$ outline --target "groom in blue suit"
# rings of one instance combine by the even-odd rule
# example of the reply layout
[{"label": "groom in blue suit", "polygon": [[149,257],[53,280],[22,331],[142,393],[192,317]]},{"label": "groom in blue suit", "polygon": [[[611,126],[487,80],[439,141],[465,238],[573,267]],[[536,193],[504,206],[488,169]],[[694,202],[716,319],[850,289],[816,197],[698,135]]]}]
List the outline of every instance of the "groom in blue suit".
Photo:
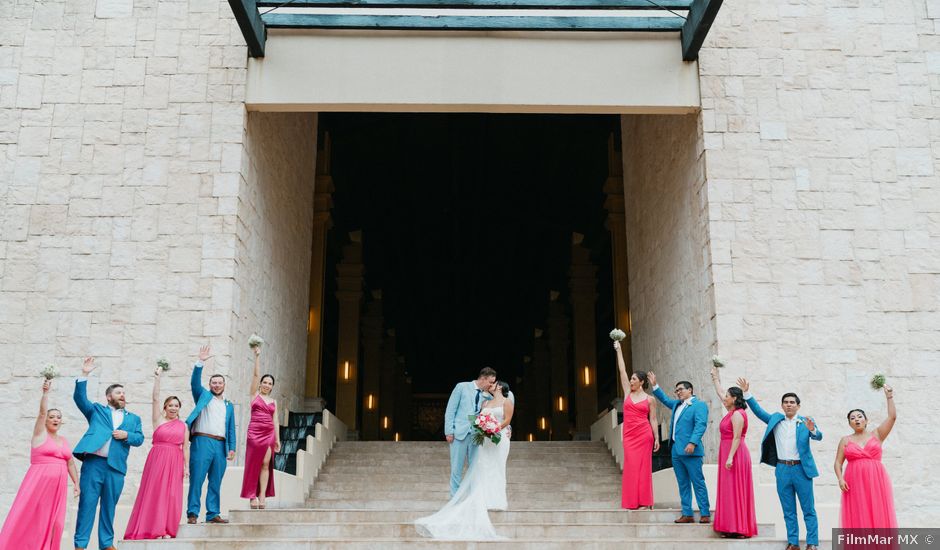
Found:
[{"label": "groom in blue suit", "polygon": [[700,523],[710,523],[710,509],[707,489],[702,471],[704,452],[702,441],[708,422],[708,408],[706,403],[695,397],[692,384],[687,381],[678,381],[675,390],[678,399],[670,399],[656,382],[655,373],[648,372],[648,381],[653,387],[653,394],[659,401],[672,410],[672,446],[671,457],[681,499],[682,514],[674,523],[693,523],[692,496],[693,488],[700,513]]},{"label": "groom in blue suit", "polygon": [[226,468],[226,462],[235,459],[236,437],[233,404],[224,398],[225,378],[218,373],[210,376],[208,389],[201,385],[201,378],[205,362],[212,358],[210,346],[202,346],[199,352],[199,360],[195,363],[191,378],[191,389],[196,406],[185,422],[190,430],[190,481],[187,510],[187,523],[195,525],[200,509],[200,503],[203,485],[208,477],[208,485],[206,501],[206,523],[229,523],[220,516],[221,484]]},{"label": "groom in blue suit", "polygon": [[782,413],[778,412],[771,414],[762,409],[755,398],[749,391],[749,381],[740,377],[738,381],[748,405],[757,417],[767,425],[761,444],[761,462],[774,467],[778,494],[784,514],[788,543],[786,550],[799,550],[799,526],[795,500],[799,498],[807,531],[806,550],[816,550],[818,545],[818,522],[815,509],[813,479],[819,475],[810,447],[810,440],[822,441],[822,434],[812,418],[798,415],[801,399],[794,393],[785,393],[781,400]]},{"label": "groom in blue suit", "polygon": [[80,484],[80,495],[74,540],[76,550],[83,550],[87,547],[100,501],[98,532],[99,549],[113,549],[114,533],[113,529],[114,511],[123,489],[128,453],[131,446],[140,446],[144,440],[139,416],[126,411],[124,389],[120,384],[113,384],[106,389],[107,405],[91,402],[87,396],[88,375],[95,369],[94,358],[86,357],[83,364],[81,377],[76,380],[73,398],[76,405],[89,422],[89,428],[73,450],[73,455],[82,461]]},{"label": "groom in blue suit", "polygon": [[468,436],[471,430],[469,416],[479,413],[485,400],[493,398],[485,390],[496,381],[496,370],[485,366],[480,372],[476,381],[458,383],[453,390],[446,406],[444,432],[450,448],[451,473],[450,480],[450,495],[453,496],[457,491],[462,480],[464,464],[473,462],[478,447],[472,443],[472,438]]}]

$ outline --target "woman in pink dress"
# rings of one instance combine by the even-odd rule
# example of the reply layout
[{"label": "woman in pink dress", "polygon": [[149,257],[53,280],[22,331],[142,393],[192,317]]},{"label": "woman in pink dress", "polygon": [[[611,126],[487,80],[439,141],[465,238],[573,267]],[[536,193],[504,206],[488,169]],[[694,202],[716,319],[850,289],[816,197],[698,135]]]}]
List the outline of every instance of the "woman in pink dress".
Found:
[{"label": "woman in pink dress", "polygon": [[39,410],[31,442],[30,465],[0,532],[0,549],[59,550],[64,527],[67,502],[67,478],[71,478],[74,487],[73,494],[77,497],[80,493],[77,471],[68,442],[57,434],[62,422],[62,413],[57,409],[47,409],[48,393],[51,387],[51,380],[44,380]]},{"label": "woman in pink dress", "polygon": [[[897,417],[892,388],[885,386],[884,391],[887,402],[887,419],[871,432],[867,431],[868,420],[864,410],[856,409],[849,412],[848,421],[854,433],[842,438],[839,444],[834,468],[842,492],[840,522],[841,528],[897,528],[897,523],[893,501],[893,492],[890,479],[881,459],[883,442],[891,432]],[[848,464],[843,475],[843,463],[847,460]]]},{"label": "woman in pink dress", "polygon": [[657,416],[655,403],[644,390],[649,386],[646,373],[642,371],[636,371],[628,379],[625,363],[619,341],[614,341],[614,346],[624,394],[624,402],[622,432],[623,449],[622,498],[621,506],[625,509],[652,509],[654,503],[652,481],[652,454],[659,449]]},{"label": "woman in pink dress", "polygon": [[728,411],[719,424],[720,439],[717,487],[717,500],[714,513],[713,530],[721,534],[722,538],[749,538],[758,534],[756,517],[751,458],[745,442],[748,421],[743,391],[738,387],[733,386],[724,391],[721,386],[718,368],[712,367],[712,378],[716,391]]},{"label": "woman in pink dress", "polygon": [[277,416],[276,402],[271,396],[275,381],[271,374],[260,375],[260,360],[261,346],[252,347],[255,354],[254,369],[250,392],[253,397],[251,404],[251,416],[247,432],[246,453],[241,497],[249,499],[251,509],[264,509],[266,505],[265,498],[274,496],[273,454],[280,451],[280,437],[276,422]]},{"label": "woman in pink dress", "polygon": [[187,473],[189,445],[188,428],[179,417],[181,402],[176,396],[167,397],[160,408],[160,380],[161,370],[159,366],[154,372],[152,404],[153,445],[147,457],[137,497],[124,536],[124,540],[164,539],[176,537],[182,516],[183,480]]}]

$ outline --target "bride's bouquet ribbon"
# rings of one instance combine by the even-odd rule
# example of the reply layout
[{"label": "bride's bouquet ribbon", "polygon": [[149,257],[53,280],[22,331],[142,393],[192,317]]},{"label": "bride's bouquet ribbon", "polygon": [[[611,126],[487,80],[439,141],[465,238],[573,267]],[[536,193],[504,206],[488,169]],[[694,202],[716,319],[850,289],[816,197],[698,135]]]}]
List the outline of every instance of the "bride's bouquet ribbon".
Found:
[{"label": "bride's bouquet ribbon", "polygon": [[477,415],[469,415],[468,418],[471,424],[473,432],[473,436],[472,442],[477,445],[481,445],[485,439],[489,439],[492,443],[497,444],[501,441],[500,424],[498,420],[492,415],[485,413],[481,413]]}]

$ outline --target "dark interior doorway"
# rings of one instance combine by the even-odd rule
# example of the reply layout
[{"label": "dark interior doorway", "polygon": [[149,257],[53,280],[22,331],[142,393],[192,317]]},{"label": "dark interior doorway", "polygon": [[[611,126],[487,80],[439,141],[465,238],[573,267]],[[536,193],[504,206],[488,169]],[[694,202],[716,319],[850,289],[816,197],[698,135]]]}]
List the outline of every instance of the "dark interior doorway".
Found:
[{"label": "dark interior doorway", "polygon": [[[401,357],[414,394],[446,399],[455,382],[472,379],[482,366],[492,366],[511,386],[526,376],[525,358],[531,356],[535,329],[545,329],[550,291],[558,292],[561,304],[568,304],[572,233],[580,233],[597,269],[597,365],[614,365],[607,332],[613,325],[610,234],[606,230],[603,187],[608,175],[608,146],[619,147],[619,117],[574,115],[417,114],[329,113],[320,115],[320,140],[331,139],[331,172],[335,186],[326,265],[326,298],[324,316],[323,391],[329,407],[334,401],[337,330],[336,267],[351,232],[361,231],[366,296],[374,288],[382,291],[384,327],[396,330],[396,351]],[[616,391],[612,368],[598,368],[598,406],[604,409]],[[414,431],[412,439],[433,438],[440,434]]]}]

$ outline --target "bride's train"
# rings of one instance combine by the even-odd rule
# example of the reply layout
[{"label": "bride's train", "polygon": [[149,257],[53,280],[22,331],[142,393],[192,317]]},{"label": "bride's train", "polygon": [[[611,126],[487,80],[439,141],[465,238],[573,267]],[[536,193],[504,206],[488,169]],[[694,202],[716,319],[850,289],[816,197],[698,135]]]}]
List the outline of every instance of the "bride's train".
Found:
[{"label": "bride's train", "polygon": [[485,440],[465,475],[456,493],[444,507],[433,515],[421,518],[415,521],[415,526],[419,534],[426,537],[442,540],[505,540],[506,538],[497,534],[488,514],[488,510],[507,510],[506,483],[506,465],[510,444],[510,435],[507,431],[503,436],[499,444],[493,444],[489,439]]}]

